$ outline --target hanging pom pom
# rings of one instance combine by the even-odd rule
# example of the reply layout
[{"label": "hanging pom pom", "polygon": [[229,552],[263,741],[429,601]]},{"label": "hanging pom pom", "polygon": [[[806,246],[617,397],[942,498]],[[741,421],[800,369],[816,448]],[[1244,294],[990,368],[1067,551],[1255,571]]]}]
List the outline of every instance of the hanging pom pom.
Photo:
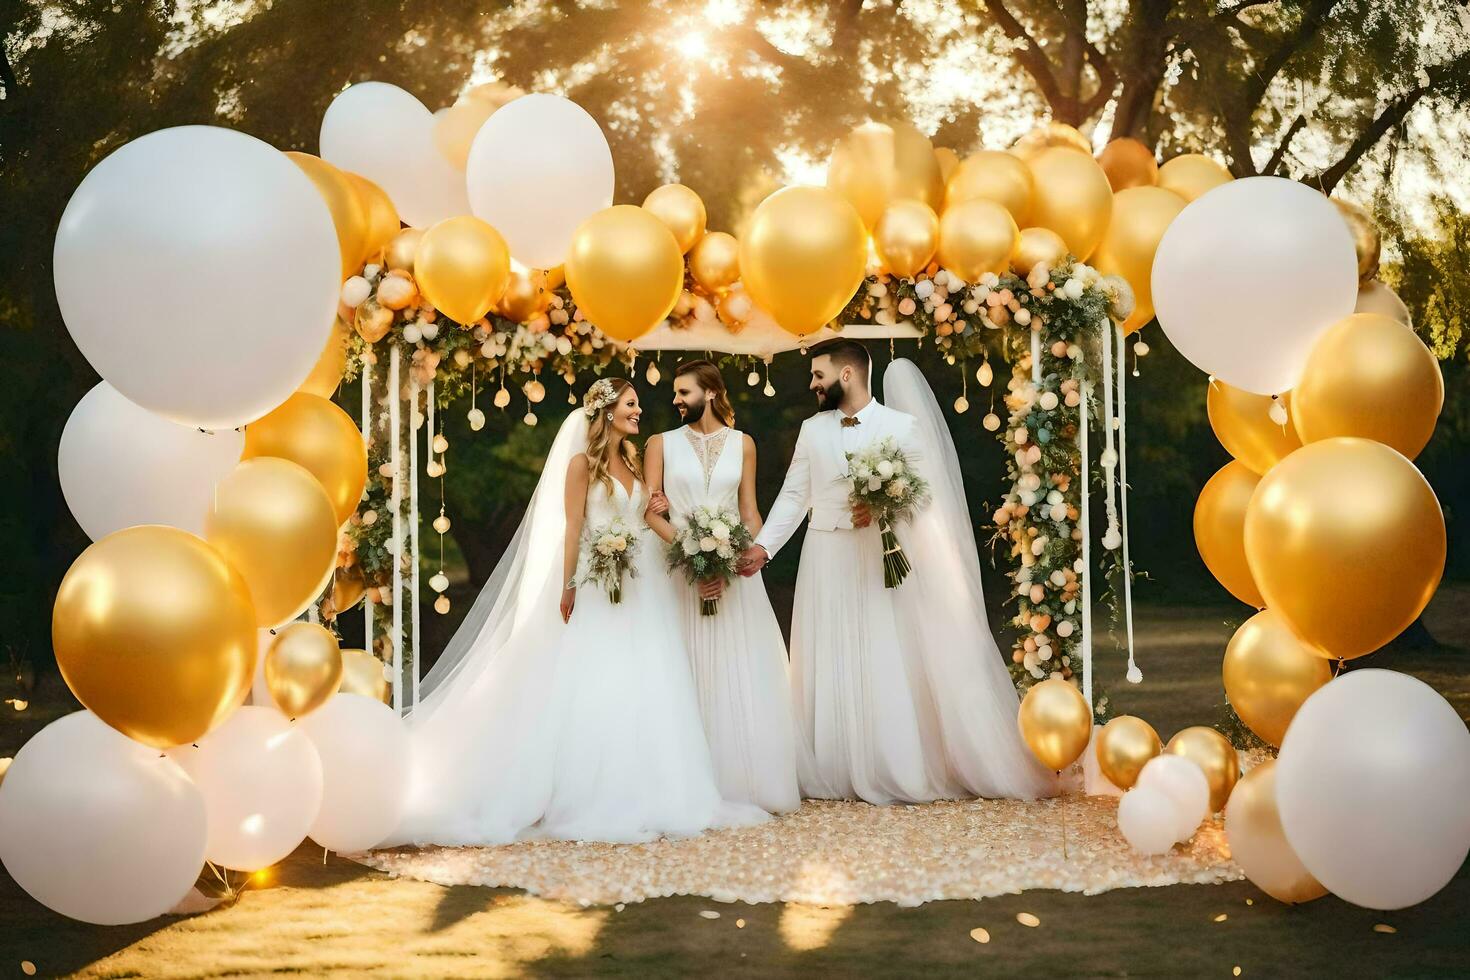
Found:
[{"label": "hanging pom pom", "polygon": [[1134,352],[1137,357],[1144,357],[1149,353],[1150,349],[1149,345],[1142,340],[1137,340],[1134,345]]},{"label": "hanging pom pom", "polygon": [[989,387],[993,381],[993,370],[987,360],[983,361],[981,366],[977,369],[976,376],[977,381],[983,386]]},{"label": "hanging pom pom", "polygon": [[645,375],[648,384],[653,385],[657,385],[661,378],[661,374],[655,362],[650,361],[647,368]]},{"label": "hanging pom pom", "polygon": [[533,412],[529,410],[523,418],[524,425],[535,426],[538,421],[537,417]]},{"label": "hanging pom pom", "polygon": [[984,418],[982,422],[983,426],[987,431],[994,432],[1000,429],[1001,421],[996,413],[990,412]]},{"label": "hanging pom pom", "polygon": [[747,384],[752,387],[758,385],[761,379],[758,371],[752,369],[747,377]]},{"label": "hanging pom pom", "polygon": [[449,597],[441,594],[435,601],[434,608],[437,613],[442,615],[450,612],[451,604]]},{"label": "hanging pom pom", "polygon": [[435,435],[432,441],[432,451],[441,455],[446,452],[449,446],[447,438],[441,433]]},{"label": "hanging pom pom", "polygon": [[436,517],[432,524],[433,529],[441,535],[446,533],[450,530],[451,522],[449,518],[442,512]]},{"label": "hanging pom pom", "polygon": [[764,387],[763,392],[765,396],[770,397],[775,395],[776,391],[773,385],[768,380]]},{"label": "hanging pom pom", "polygon": [[1131,684],[1137,684],[1141,683],[1143,676],[1140,669],[1134,664],[1130,663],[1126,675],[1127,682]]},{"label": "hanging pom pom", "polygon": [[1273,396],[1272,404],[1269,410],[1269,416],[1272,422],[1280,426],[1286,426],[1289,420],[1287,411],[1281,400],[1277,397]]},{"label": "hanging pom pom", "polygon": [[484,427],[486,420],[484,412],[476,408],[470,410],[467,416],[468,423],[472,431],[480,431]]},{"label": "hanging pom pom", "polygon": [[503,409],[509,405],[511,398],[509,391],[503,385],[496,393],[493,400],[495,407]]},{"label": "hanging pom pom", "polygon": [[965,413],[969,407],[969,400],[963,395],[957,397],[954,403],[954,409],[956,413],[961,414]]},{"label": "hanging pom pom", "polygon": [[442,593],[446,591],[449,585],[449,581],[442,570],[430,578],[428,583],[431,589],[437,593]]}]

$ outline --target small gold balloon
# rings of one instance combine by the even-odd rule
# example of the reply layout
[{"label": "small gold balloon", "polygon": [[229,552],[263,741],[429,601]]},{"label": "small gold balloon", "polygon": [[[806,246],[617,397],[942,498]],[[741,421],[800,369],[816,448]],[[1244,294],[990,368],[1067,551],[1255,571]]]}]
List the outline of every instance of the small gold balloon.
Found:
[{"label": "small gold balloon", "polygon": [[1153,260],[1159,244],[1170,224],[1185,207],[1185,202],[1176,194],[1158,187],[1144,186],[1124,190],[1115,194],[1111,217],[1107,229],[1089,263],[1102,274],[1122,276],[1129,284],[1135,296],[1135,309],[1123,324],[1125,334],[1131,334],[1146,325],[1154,316],[1151,289]]},{"label": "small gold balloon", "polygon": [[1201,492],[1194,511],[1193,528],[1197,548],[1208,569],[1231,594],[1244,603],[1259,609],[1266,605],[1251,575],[1244,548],[1244,524],[1247,507],[1261,477],[1239,461],[1233,460],[1211,477]]},{"label": "small gold balloon", "polygon": [[302,392],[329,398],[334,394],[339,386],[346,367],[347,347],[351,331],[347,324],[338,318],[334,323],[333,330],[316,364],[298,390]]},{"label": "small gold balloon", "polygon": [[265,683],[273,702],[289,718],[299,718],[312,713],[337,692],[344,672],[337,637],[321,625],[305,622],[296,622],[284,627],[277,633],[266,652],[264,664]]},{"label": "small gold balloon", "polygon": [[1379,442],[1360,438],[1340,437],[1311,443],[1295,451],[1264,476],[1253,497],[1246,516],[1245,545],[1251,571],[1268,607],[1284,616],[1301,638],[1334,658],[1352,659],[1373,652],[1398,635],[1423,611],[1442,577],[1446,556],[1446,533],[1442,512],[1430,485],[1406,457]]},{"label": "small gold balloon", "polygon": [[1044,264],[1049,269],[1057,267],[1067,258],[1067,246],[1060,236],[1050,229],[1037,227],[1021,228],[1019,243],[1011,259],[1011,270],[1024,277],[1039,264]]},{"label": "small gold balloon", "polygon": [[1112,718],[1098,733],[1096,740],[1096,755],[1102,773],[1115,785],[1124,790],[1130,789],[1135,783],[1144,765],[1162,752],[1162,743],[1154,728],[1142,719],[1128,715]]},{"label": "small gold balloon", "polygon": [[335,565],[338,523],[331,499],[318,480],[299,464],[280,458],[262,457],[244,460],[216,484],[212,505],[205,518],[205,537],[241,575],[249,588],[258,626],[273,627],[295,618],[325,589]]},{"label": "small gold balloon", "polygon": [[1174,192],[1187,202],[1191,202],[1209,190],[1234,179],[1226,167],[1203,154],[1185,154],[1167,161],[1159,169],[1157,186]]},{"label": "small gold balloon", "polygon": [[1035,128],[1018,139],[1012,146],[1012,151],[1024,158],[1029,159],[1035,157],[1048,148],[1056,147],[1069,148],[1091,155],[1092,145],[1089,139],[1073,126],[1056,121],[1050,121]]},{"label": "small gold balloon", "polygon": [[1334,198],[1333,202],[1341,213],[1353,236],[1360,284],[1372,280],[1378,271],[1381,253],[1381,234],[1374,220],[1366,210],[1354,203]]},{"label": "small gold balloon", "polygon": [[1006,208],[1011,214],[1018,226],[1031,223],[1034,182],[1031,172],[1023,160],[1014,154],[1001,151],[980,151],[966,158],[948,179],[946,205],[950,207],[974,199],[990,200]]},{"label": "small gold balloon", "polygon": [[422,293],[432,305],[458,324],[470,324],[484,316],[502,296],[509,282],[510,256],[504,239],[492,226],[473,216],[463,215],[440,221],[423,234],[415,251],[413,272]]},{"label": "small gold balloon", "polygon": [[296,151],[288,151],[284,154],[309,177],[330,211],[338,237],[343,279],[354,274],[361,266],[361,258],[366,253],[369,231],[368,216],[355,188],[342,171],[316,156]]},{"label": "small gold balloon", "polygon": [[1110,141],[1098,157],[1098,161],[1108,178],[1112,189],[1117,192],[1136,187],[1155,186],[1158,181],[1159,168],[1152,151],[1139,140],[1129,137],[1123,137]]},{"label": "small gold balloon", "polygon": [[1373,280],[1360,286],[1354,310],[1355,313],[1376,313],[1384,315],[1407,326],[1412,326],[1412,317],[1405,303],[1391,288],[1379,281]]},{"label": "small gold balloon", "polygon": [[543,273],[536,270],[512,270],[507,286],[497,304],[497,310],[501,315],[515,323],[526,323],[545,310],[550,302],[550,295],[543,286]]},{"label": "small gold balloon", "polygon": [[704,236],[707,217],[705,205],[699,195],[689,187],[681,184],[667,184],[657,188],[646,197],[642,206],[666,225],[674,235],[681,254],[686,253]]},{"label": "small gold balloon", "polygon": [[1210,788],[1210,813],[1217,812],[1225,806],[1239,777],[1240,771],[1237,751],[1225,736],[1213,728],[1202,726],[1195,726],[1179,731],[1167,744],[1165,752],[1187,758],[1195,762],[1204,773]]},{"label": "small gold balloon", "polygon": [[740,278],[739,253],[740,247],[738,241],[730,234],[723,232],[710,232],[700,239],[689,253],[689,269],[696,282],[707,291],[712,293],[727,288]]},{"label": "small gold balloon", "polygon": [[1292,418],[1297,434],[1305,444],[1339,436],[1356,436],[1381,442],[1413,460],[1421,452],[1433,434],[1444,399],[1444,384],[1437,359],[1411,329],[1382,314],[1353,314],[1328,329],[1315,342],[1294,392]]},{"label": "small gold balloon", "polygon": [[[1271,419],[1272,397],[1244,391],[1215,379],[1207,385],[1207,416],[1213,432],[1224,448],[1236,459],[1255,472],[1263,475],[1302,444],[1292,425],[1281,425]],[[1280,403],[1290,418],[1294,413],[1291,393],[1279,396]]]},{"label": "small gold balloon", "polygon": [[465,170],[469,153],[474,140],[480,129],[497,107],[488,101],[476,99],[464,99],[435,114],[432,134],[435,147],[443,158],[459,171]]},{"label": "small gold balloon", "polygon": [[322,485],[332,502],[338,525],[347,521],[355,511],[361,499],[367,476],[367,456],[362,434],[350,416],[332,401],[316,395],[299,392],[265,416],[247,425],[242,459],[274,457],[290,460],[306,468]]},{"label": "small gold balloon", "polygon": [[947,208],[939,223],[938,258],[941,266],[968,282],[976,282],[986,272],[999,274],[1007,270],[1020,241],[1020,233],[1008,210],[999,204],[982,198],[976,198]]},{"label": "small gold balloon", "polygon": [[960,163],[959,158],[955,151],[946,147],[936,147],[934,151],[936,159],[940,168],[941,179],[947,184],[951,176]]},{"label": "small gold balloon", "polygon": [[341,650],[342,675],[339,693],[356,694],[387,703],[389,699],[389,686],[384,674],[382,661],[365,650]]},{"label": "small gold balloon", "polygon": [[1019,713],[1019,726],[1023,739],[1043,766],[1056,772],[1064,769],[1077,759],[1090,741],[1092,730],[1092,713],[1080,691],[1068,681],[1054,678],[1042,681],[1032,686],[1022,701]]},{"label": "small gold balloon", "polygon": [[1246,772],[1234,789],[1225,812],[1225,830],[1232,857],[1241,867],[1250,881],[1277,900],[1289,904],[1308,902],[1326,895],[1327,891],[1302,864],[1286,838],[1276,802],[1275,777],[1275,759],[1265,761]]},{"label": "small gold balloon", "polygon": [[1049,228],[1058,233],[1068,245],[1069,252],[1080,260],[1087,260],[1102,240],[1108,227],[1113,206],[1113,193],[1106,174],[1089,153],[1066,147],[1052,147],[1042,151],[1028,162],[1035,184],[1031,224]]},{"label": "small gold balloon", "polygon": [[612,339],[629,343],[654,327],[672,311],[682,289],[684,265],[677,241],[666,225],[650,212],[632,205],[618,205],[600,211],[582,223],[574,234],[565,265],[569,289],[577,305],[587,319]]},{"label": "small gold balloon", "polygon": [[856,209],[840,194],[823,187],[793,186],[775,192],[758,206],[740,243],[739,262],[744,287],[756,304],[770,314],[784,329],[798,336],[814,332],[839,315],[861,285],[866,269],[868,240],[865,226]]},{"label": "small gold balloon", "polygon": [[250,688],[256,662],[256,620],[247,584],[216,549],[192,534],[165,526],[136,526],[112,533],[82,551],[61,582],[53,609],[52,633],[56,662],[66,683],[82,704],[118,731],[147,745],[163,749],[194,742],[219,724],[242,703]]},{"label": "small gold balloon", "polygon": [[379,185],[357,174],[343,171],[344,175],[355,190],[367,220],[367,232],[364,252],[359,262],[359,267],[369,262],[376,262],[389,243],[399,234],[401,227],[400,218],[392,201]]},{"label": "small gold balloon", "polygon": [[385,261],[389,269],[414,272],[415,258],[418,245],[424,235],[423,229],[405,228],[392,237],[386,247],[385,254]]},{"label": "small gold balloon", "polygon": [[901,278],[912,278],[931,261],[938,245],[939,219],[932,209],[921,201],[910,199],[902,199],[892,203],[886,208],[873,233],[874,248],[887,271]]},{"label": "small gold balloon", "polygon": [[939,213],[944,204],[945,186],[939,163],[929,140],[912,125],[904,122],[869,122],[855,128],[837,143],[829,159],[826,186],[847,199],[857,211],[866,229],[874,229],[888,203],[906,198],[918,199]]},{"label": "small gold balloon", "polygon": [[341,615],[356,606],[364,597],[366,588],[365,578],[361,565],[355,563],[347,568],[337,568],[333,580],[333,588],[332,605],[336,615]]},{"label": "small gold balloon", "polygon": [[1222,670],[1225,693],[1229,702],[1243,722],[1259,737],[1274,746],[1279,746],[1295,713],[1309,696],[1332,679],[1332,669],[1324,651],[1312,647],[1297,637],[1284,617],[1268,609],[1256,614],[1238,629],[1227,645]]}]

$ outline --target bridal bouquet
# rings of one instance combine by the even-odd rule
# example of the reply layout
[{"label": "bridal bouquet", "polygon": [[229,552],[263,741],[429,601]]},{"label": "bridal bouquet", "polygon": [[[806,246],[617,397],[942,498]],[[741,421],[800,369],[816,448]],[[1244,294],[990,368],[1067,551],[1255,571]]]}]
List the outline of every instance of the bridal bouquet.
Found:
[{"label": "bridal bouquet", "polygon": [[[717,576],[727,583],[735,578],[737,557],[752,543],[752,535],[740,520],[739,515],[728,509],[701,506],[697,507],[670,544],[668,558],[670,568],[681,569],[693,584]],[[718,610],[718,599],[701,598],[701,615],[714,615]]]},{"label": "bridal bouquet", "polygon": [[597,583],[607,594],[612,604],[620,603],[622,596],[622,584],[625,573],[630,578],[636,576],[636,570],[632,564],[637,544],[636,534],[623,520],[616,518],[590,531],[582,583]]},{"label": "bridal bouquet", "polygon": [[883,438],[862,451],[847,454],[851,504],[865,505],[878,523],[883,551],[885,588],[895,588],[904,581],[911,567],[893,528],[896,520],[911,518],[915,510],[928,503],[929,485],[909,464],[905,456],[892,438]]}]

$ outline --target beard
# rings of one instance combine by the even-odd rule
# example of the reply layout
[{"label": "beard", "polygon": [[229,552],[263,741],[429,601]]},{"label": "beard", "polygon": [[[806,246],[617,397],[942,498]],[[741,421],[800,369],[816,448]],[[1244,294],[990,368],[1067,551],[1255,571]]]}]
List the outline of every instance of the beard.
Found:
[{"label": "beard", "polygon": [[819,411],[837,410],[845,394],[841,381],[833,379],[825,388],[818,392]]},{"label": "beard", "polygon": [[687,424],[695,424],[702,420],[707,409],[708,397],[700,399],[697,403],[686,403],[680,406],[680,413],[683,420]]}]

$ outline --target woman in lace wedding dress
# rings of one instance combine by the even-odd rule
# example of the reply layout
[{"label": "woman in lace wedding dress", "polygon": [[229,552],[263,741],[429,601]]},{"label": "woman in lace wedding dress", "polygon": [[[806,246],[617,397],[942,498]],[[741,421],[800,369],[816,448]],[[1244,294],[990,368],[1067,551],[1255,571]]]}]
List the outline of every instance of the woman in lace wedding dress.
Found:
[{"label": "woman in lace wedding dress", "polygon": [[[521,529],[449,647],[423,683],[428,695],[409,716],[414,765],[405,817],[390,843],[497,844],[528,837],[621,842],[697,834],[707,828],[765,820],[761,810],[721,800],[703,730],[670,580],[664,572],[660,544],[643,520],[646,501],[636,452],[626,438],[637,433],[640,412],[636,392],[623,378],[597,381],[558,435]],[[632,530],[633,558],[617,602],[586,578],[587,539],[615,520]]]}]

